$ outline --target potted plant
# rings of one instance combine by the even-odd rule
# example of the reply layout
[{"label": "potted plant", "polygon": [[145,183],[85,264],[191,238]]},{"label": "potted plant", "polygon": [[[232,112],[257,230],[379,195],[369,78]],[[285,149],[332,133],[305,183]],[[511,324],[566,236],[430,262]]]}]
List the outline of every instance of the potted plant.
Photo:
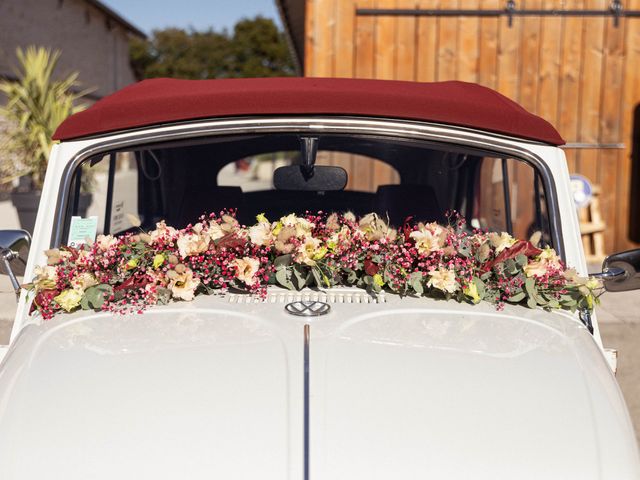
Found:
[{"label": "potted plant", "polygon": [[[60,50],[52,51],[46,48],[30,46],[25,50],[18,48],[16,52],[20,67],[16,72],[17,80],[0,80],[0,89],[7,97],[7,104],[0,108],[0,113],[5,119],[5,137],[0,146],[0,184],[17,183],[11,194],[12,202],[17,210],[22,228],[32,232],[34,226],[49,155],[53,142],[51,137],[59,124],[70,115],[85,108],[84,104],[76,105],[76,101],[85,95],[87,91],[78,92],[77,71],[59,79],[53,79],[53,73],[60,57]],[[83,175],[84,179],[80,205],[81,214],[85,214],[91,200],[91,177]]]}]

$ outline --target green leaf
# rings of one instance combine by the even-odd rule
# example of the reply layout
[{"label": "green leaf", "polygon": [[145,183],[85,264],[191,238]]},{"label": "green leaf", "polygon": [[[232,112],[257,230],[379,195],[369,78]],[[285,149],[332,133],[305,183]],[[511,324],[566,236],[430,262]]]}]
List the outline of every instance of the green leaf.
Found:
[{"label": "green leaf", "polygon": [[527,293],[531,296],[533,296],[534,292],[536,291],[535,280],[533,277],[530,277],[525,280],[524,288]]},{"label": "green leaf", "polygon": [[521,291],[513,295],[507,299],[508,302],[513,303],[518,303],[525,299],[526,297],[526,293]]},{"label": "green leaf", "polygon": [[484,282],[479,278],[477,277],[473,277],[472,282],[475,284],[478,291],[478,295],[483,299],[484,299],[486,292],[486,286]]},{"label": "green leaf", "polygon": [[301,290],[306,284],[309,273],[306,266],[298,265],[294,265],[291,270],[293,275],[291,276],[291,280],[296,290]]},{"label": "green leaf", "polygon": [[532,309],[535,309],[537,306],[537,304],[534,298],[533,297],[529,297],[527,300],[527,306]]},{"label": "green leaf", "polygon": [[515,257],[516,264],[522,268],[527,265],[528,261],[527,257],[525,255],[521,254],[520,254]]},{"label": "green leaf", "polygon": [[347,274],[346,279],[347,284],[348,284],[352,285],[358,281],[358,277],[357,273],[353,270],[349,268],[344,268],[341,270]]},{"label": "green leaf", "polygon": [[290,266],[292,263],[292,255],[290,254],[284,254],[286,255],[282,255],[275,258],[273,263],[275,268],[286,267]]},{"label": "green leaf", "polygon": [[107,297],[113,294],[113,288],[107,284],[100,284],[95,286],[90,287],[85,290],[81,303],[81,307],[84,309],[93,309],[98,310],[102,308]]},{"label": "green leaf", "polygon": [[171,290],[163,287],[158,287],[157,290],[157,300],[158,304],[163,305],[164,305],[168,304],[171,298]]},{"label": "green leaf", "polygon": [[291,290],[295,290],[295,286],[293,284],[291,280],[291,274],[288,268],[281,268],[276,270],[276,275],[275,273],[276,280],[280,285],[286,288]]},{"label": "green leaf", "polygon": [[424,292],[423,280],[423,276],[421,272],[414,272],[409,275],[408,283],[411,287],[418,295],[422,295]]},{"label": "green leaf", "polygon": [[322,288],[325,286],[323,281],[322,280],[322,276],[320,270],[317,268],[312,268],[311,271],[312,277],[317,287]]}]

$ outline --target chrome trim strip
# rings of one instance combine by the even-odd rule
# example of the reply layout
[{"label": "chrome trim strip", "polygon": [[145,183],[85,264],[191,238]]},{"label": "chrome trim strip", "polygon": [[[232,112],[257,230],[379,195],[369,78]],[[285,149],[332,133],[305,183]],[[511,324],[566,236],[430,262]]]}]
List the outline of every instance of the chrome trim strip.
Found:
[{"label": "chrome trim strip", "polygon": [[310,325],[305,323],[304,328],[304,390],[303,394],[304,408],[303,414],[304,434],[304,480],[309,480],[309,446],[310,442],[309,417],[309,394],[310,366],[309,356],[310,342]]},{"label": "chrome trim strip", "polygon": [[[536,167],[541,175],[546,195],[553,245],[561,258],[566,259],[562,233],[556,187],[548,167],[539,156],[520,146],[509,143],[514,141],[539,145],[543,144],[465,128],[400,120],[387,120],[359,117],[280,117],[276,118],[252,118],[211,120],[194,123],[152,127],[128,133],[121,132],[114,134],[115,138],[106,137],[87,148],[78,152],[65,167],[58,195],[51,240],[51,248],[62,244],[62,235],[72,176],[81,162],[89,157],[114,149],[123,149],[128,147],[165,142],[172,140],[217,135],[280,133],[286,132],[351,133],[400,137],[416,140],[425,140],[443,144],[455,144],[478,148],[520,159]],[[479,138],[474,135],[480,135],[485,138]]]}]

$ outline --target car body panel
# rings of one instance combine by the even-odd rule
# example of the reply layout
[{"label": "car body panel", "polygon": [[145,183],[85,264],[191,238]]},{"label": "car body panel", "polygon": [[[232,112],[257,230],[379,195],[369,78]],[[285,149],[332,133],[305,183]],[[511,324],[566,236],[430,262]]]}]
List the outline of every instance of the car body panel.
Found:
[{"label": "car body panel", "polygon": [[[596,317],[592,336],[575,314],[507,306],[502,312],[488,304],[470,305],[386,294],[374,303],[348,289],[294,294],[270,286],[266,303],[249,296],[215,295],[153,309],[138,317],[79,312],[43,322],[38,314],[29,315],[29,297],[23,291],[12,331],[10,349],[0,367],[0,475],[6,480],[105,478],[302,478],[306,460],[313,478],[580,478],[640,478],[638,455],[631,424],[618,386],[604,358]],[[551,180],[565,261],[583,275],[587,273],[564,153],[556,147],[463,128],[398,120],[303,117],[207,120],[133,130],[55,144],[51,155],[25,276],[29,280],[36,265],[47,262],[43,252],[54,244],[62,196],[74,167],[87,157],[117,147],[236,132],[327,131],[390,135],[442,141],[519,154],[543,164]],[[294,317],[284,312],[284,304],[297,298],[322,299],[332,304],[331,314],[313,319]],[[304,455],[303,325],[310,324],[309,456]]]},{"label": "car body panel", "polygon": [[[195,309],[185,308],[129,316],[91,315],[27,328],[0,371],[0,462],[3,479],[13,479],[216,478],[288,478],[292,445],[301,443],[302,431],[290,429],[289,415],[299,407],[289,398],[299,391],[297,378],[289,379],[290,364],[300,363],[298,358],[291,359],[277,328],[258,317],[225,309]],[[37,462],[31,457],[37,451]]]},{"label": "car body panel", "polygon": [[[638,478],[636,449],[628,440],[633,433],[620,393],[596,343],[583,325],[569,315],[510,307],[499,313],[491,304],[478,306],[385,294],[379,303],[365,303],[354,289],[335,289],[329,315],[307,319],[286,314],[284,305],[298,296],[273,286],[265,302],[233,301],[235,295],[200,297],[190,303],[155,308],[141,315],[124,316],[72,314],[24,329],[0,370],[0,459],[6,480],[110,478],[174,478],[188,474],[190,478],[301,478],[303,459],[303,327],[310,324],[310,465],[313,478],[414,478],[418,473],[437,478]],[[299,293],[300,298],[314,298],[319,292]],[[29,461],[33,451],[38,452],[38,462]]]}]

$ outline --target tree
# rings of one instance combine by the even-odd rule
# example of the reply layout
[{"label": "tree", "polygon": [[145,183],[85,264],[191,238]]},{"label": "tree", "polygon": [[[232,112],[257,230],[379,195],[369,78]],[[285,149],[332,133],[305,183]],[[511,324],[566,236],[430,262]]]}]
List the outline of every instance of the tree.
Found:
[{"label": "tree", "polygon": [[272,20],[258,16],[253,19],[243,19],[236,24],[231,35],[227,31],[217,32],[213,30],[201,31],[172,28],[154,31],[150,40],[133,39],[130,47],[131,63],[137,78],[168,77],[194,79],[245,77],[283,76],[294,75],[294,70],[283,33],[279,30]]},{"label": "tree", "polygon": [[84,105],[74,105],[75,101],[88,92],[74,93],[77,86],[77,72],[57,80],[52,77],[61,52],[39,47],[30,46],[24,51],[18,48],[16,54],[21,68],[16,72],[17,81],[6,80],[0,81],[0,89],[7,97],[7,103],[5,107],[0,108],[0,113],[4,114],[9,123],[6,142],[2,146],[4,160],[0,165],[0,183],[4,183],[23,175],[30,175],[34,189],[41,189],[48,161],[48,156],[53,143],[51,138],[58,125],[71,114],[84,108]]}]

